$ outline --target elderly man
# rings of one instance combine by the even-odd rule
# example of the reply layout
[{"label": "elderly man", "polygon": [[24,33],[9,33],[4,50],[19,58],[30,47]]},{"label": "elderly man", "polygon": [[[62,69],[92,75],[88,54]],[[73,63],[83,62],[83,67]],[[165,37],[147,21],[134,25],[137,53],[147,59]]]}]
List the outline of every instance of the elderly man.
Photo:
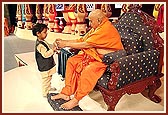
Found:
[{"label": "elderly man", "polygon": [[[90,25],[92,28],[86,35],[81,38],[77,40],[66,40],[56,39],[56,43],[59,48],[69,47],[78,49],[82,49],[81,50],[78,54],[74,56],[69,58],[67,61],[66,69],[65,82],[65,86],[59,94],[51,97],[51,99],[59,99],[61,98],[65,100],[69,100],[69,101],[61,105],[61,108],[66,109],[71,109],[76,106],[77,106],[80,100],[90,92],[92,91],[96,84],[98,80],[103,74],[106,68],[106,64],[102,63],[102,58],[104,54],[118,50],[124,49],[123,48],[123,46],[121,42],[120,36],[117,30],[116,29],[100,9],[96,9],[89,14],[89,21]],[[71,100],[70,97],[71,95],[75,95],[74,96]]]}]

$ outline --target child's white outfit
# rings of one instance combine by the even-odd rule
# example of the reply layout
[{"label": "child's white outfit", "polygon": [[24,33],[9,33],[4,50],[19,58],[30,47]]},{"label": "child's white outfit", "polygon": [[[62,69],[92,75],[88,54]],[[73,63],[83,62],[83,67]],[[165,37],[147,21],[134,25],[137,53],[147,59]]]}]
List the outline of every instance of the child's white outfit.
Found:
[{"label": "child's white outfit", "polygon": [[39,70],[42,77],[42,88],[43,96],[46,97],[49,92],[51,88],[51,83],[52,75],[56,72],[56,68],[53,56],[54,55],[54,51],[51,49],[49,45],[45,40],[41,41],[37,39],[36,41],[35,50],[35,56],[38,68],[38,70]]}]

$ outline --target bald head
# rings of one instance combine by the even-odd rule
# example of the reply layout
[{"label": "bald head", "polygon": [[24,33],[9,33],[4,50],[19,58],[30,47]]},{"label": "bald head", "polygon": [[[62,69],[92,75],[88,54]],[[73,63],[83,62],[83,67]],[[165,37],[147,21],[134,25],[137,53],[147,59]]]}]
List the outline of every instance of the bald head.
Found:
[{"label": "bald head", "polygon": [[104,13],[99,9],[95,9],[97,10],[93,10],[92,13],[91,11],[88,17],[89,19],[89,23],[91,27],[95,29],[101,24],[103,19],[106,17]]},{"label": "bald head", "polygon": [[101,19],[101,20],[106,17],[104,13],[99,9],[97,9],[93,10],[91,13],[90,11],[89,17],[92,17]]}]

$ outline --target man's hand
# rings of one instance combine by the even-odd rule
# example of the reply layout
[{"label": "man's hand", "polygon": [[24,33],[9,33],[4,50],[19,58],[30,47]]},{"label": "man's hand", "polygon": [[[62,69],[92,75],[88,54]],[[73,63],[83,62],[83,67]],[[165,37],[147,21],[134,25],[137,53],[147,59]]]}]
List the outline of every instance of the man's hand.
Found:
[{"label": "man's hand", "polygon": [[54,41],[56,42],[62,40],[61,38],[58,38]]},{"label": "man's hand", "polygon": [[53,45],[52,50],[58,54],[60,53],[60,49],[58,49],[57,45],[54,41]]},{"label": "man's hand", "polygon": [[57,50],[62,49],[58,47],[58,42],[62,40],[63,39],[58,38],[54,41],[53,46],[55,46]]},{"label": "man's hand", "polygon": [[66,47],[67,47],[78,49],[87,48],[96,47],[93,45],[91,45],[86,42],[79,42],[75,40],[63,40],[59,38],[55,40],[55,43],[59,50],[60,49]]},{"label": "man's hand", "polygon": [[55,43],[56,43],[58,49],[60,49],[66,47],[67,40],[66,42],[66,40],[56,39]]}]

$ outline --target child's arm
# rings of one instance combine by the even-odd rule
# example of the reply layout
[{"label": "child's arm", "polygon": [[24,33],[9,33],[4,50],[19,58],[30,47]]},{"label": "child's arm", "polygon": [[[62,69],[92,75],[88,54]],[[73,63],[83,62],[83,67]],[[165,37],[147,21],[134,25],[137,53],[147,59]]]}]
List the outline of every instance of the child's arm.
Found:
[{"label": "child's arm", "polygon": [[45,58],[51,57],[54,53],[54,51],[55,50],[51,49],[47,51],[47,49],[44,45],[40,44],[37,46],[37,50],[41,53],[41,55]]}]

